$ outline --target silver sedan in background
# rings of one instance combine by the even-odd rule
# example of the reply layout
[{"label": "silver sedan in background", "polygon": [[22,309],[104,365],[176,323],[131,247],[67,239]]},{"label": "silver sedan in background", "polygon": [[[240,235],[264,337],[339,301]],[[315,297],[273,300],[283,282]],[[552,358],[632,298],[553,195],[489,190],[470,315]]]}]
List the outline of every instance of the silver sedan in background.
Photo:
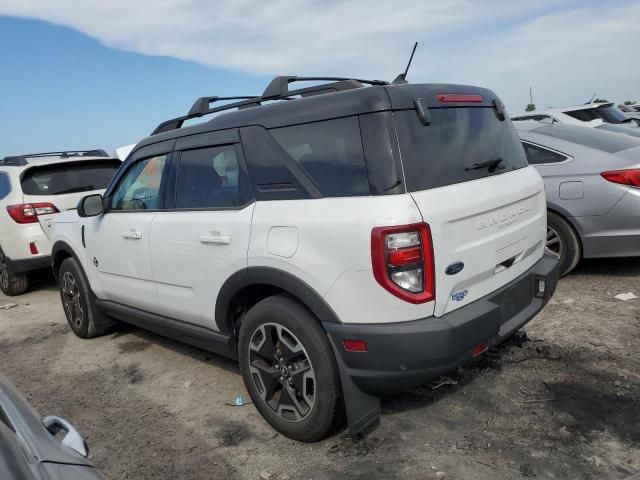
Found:
[{"label": "silver sedan in background", "polygon": [[640,138],[606,131],[562,124],[548,124],[532,121],[514,123],[524,147],[529,163],[536,167],[544,180],[548,211],[547,247],[559,255],[561,275],[565,275],[575,268],[581,258],[616,257],[640,256]]}]

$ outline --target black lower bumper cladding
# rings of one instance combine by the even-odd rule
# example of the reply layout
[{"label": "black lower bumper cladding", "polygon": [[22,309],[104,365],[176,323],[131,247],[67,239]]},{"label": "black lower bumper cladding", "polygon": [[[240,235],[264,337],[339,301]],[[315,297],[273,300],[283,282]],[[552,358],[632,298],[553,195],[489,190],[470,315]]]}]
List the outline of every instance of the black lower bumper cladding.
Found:
[{"label": "black lower bumper cladding", "polygon": [[[555,291],[558,279],[558,259],[554,254],[547,254],[522,275],[494,292],[466,306],[439,317],[431,317],[414,321],[383,324],[324,324],[334,349],[341,374],[350,430],[354,435],[378,419],[380,408],[378,395],[408,391],[419,386],[436,377],[450,372],[474,358],[474,348],[481,344],[491,348],[501,343],[527,323],[544,307]],[[366,340],[367,352],[346,352],[342,346],[344,339]],[[544,293],[538,292],[540,281],[544,281]]]}]

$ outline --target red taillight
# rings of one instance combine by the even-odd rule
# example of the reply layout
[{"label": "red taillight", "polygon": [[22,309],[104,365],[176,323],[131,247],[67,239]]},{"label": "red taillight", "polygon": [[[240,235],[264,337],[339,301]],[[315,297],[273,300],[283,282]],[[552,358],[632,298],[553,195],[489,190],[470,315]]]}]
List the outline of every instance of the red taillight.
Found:
[{"label": "red taillight", "polygon": [[478,356],[487,351],[488,347],[487,343],[483,342],[472,348],[471,352],[473,356],[474,357]]},{"label": "red taillight", "polygon": [[343,339],[343,345],[346,351],[353,352],[366,352],[368,348],[366,341],[362,340]]},{"label": "red taillight", "polygon": [[39,253],[36,245],[35,242],[30,242],[29,245],[31,254],[36,255]]},{"label": "red taillight", "polygon": [[37,216],[54,213],[58,213],[59,211],[53,204],[41,202],[43,203],[34,203],[11,205],[6,207],[9,214],[14,221],[21,224],[36,223],[38,222]]},{"label": "red taillight", "polygon": [[640,169],[629,169],[623,170],[608,171],[601,173],[602,177],[611,182],[626,185],[637,187],[640,187]]},{"label": "red taillight", "polygon": [[485,100],[481,95],[473,94],[438,94],[437,97],[438,101],[442,103],[481,103]]},{"label": "red taillight", "polygon": [[372,264],[374,276],[378,283],[395,296],[411,303],[417,304],[432,301],[435,297],[435,280],[432,239],[429,226],[425,223],[388,227],[377,227],[372,229],[371,244]]}]

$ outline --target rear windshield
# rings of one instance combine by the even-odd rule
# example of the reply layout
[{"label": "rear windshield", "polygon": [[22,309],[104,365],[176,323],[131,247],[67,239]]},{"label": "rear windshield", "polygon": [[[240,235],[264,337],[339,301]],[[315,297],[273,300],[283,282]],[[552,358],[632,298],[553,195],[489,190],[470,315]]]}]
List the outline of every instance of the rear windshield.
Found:
[{"label": "rear windshield", "polygon": [[109,183],[120,164],[119,160],[94,160],[79,162],[69,162],[29,168],[23,175],[21,182],[23,193],[27,195],[55,195],[104,189]]},{"label": "rear windshield", "polygon": [[612,135],[606,132],[600,130],[582,127],[560,125],[562,124],[543,126],[531,131],[581,145],[586,147],[604,151],[608,153],[614,153],[631,148],[640,146],[640,141],[632,136],[620,135]]},{"label": "rear windshield", "polygon": [[614,106],[603,106],[601,107],[590,108],[563,112],[566,114],[579,120],[587,122],[598,119],[602,119],[607,122],[614,123],[621,123],[629,120],[629,118],[622,112]]},{"label": "rear windshield", "polygon": [[[510,120],[499,121],[493,108],[485,107],[460,107],[456,108],[434,108],[429,110],[432,124],[424,126],[419,120],[415,110],[399,111],[394,113],[400,144],[407,187],[408,191],[419,191],[478,179],[493,175],[509,172],[527,166],[525,153]],[[492,168],[471,168],[477,163],[501,160],[494,171]]]}]

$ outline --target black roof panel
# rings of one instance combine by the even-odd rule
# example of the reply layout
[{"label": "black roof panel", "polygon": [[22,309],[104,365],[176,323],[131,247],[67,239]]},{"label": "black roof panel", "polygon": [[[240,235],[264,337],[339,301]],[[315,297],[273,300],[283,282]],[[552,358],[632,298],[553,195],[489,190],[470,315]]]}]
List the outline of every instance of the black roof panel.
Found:
[{"label": "black roof panel", "polygon": [[402,84],[400,85],[376,85],[288,100],[282,99],[275,102],[242,109],[224,111],[206,122],[183,128],[178,128],[149,136],[137,144],[132,153],[145,146],[159,142],[207,132],[256,125],[269,129],[286,126],[395,109],[412,109],[414,98],[422,98],[429,107],[460,106],[455,104],[439,104],[436,95],[443,93],[476,94],[483,96],[483,102],[472,104],[476,106],[492,106],[492,101],[498,97],[491,91],[483,88],[463,85],[441,84]]}]

